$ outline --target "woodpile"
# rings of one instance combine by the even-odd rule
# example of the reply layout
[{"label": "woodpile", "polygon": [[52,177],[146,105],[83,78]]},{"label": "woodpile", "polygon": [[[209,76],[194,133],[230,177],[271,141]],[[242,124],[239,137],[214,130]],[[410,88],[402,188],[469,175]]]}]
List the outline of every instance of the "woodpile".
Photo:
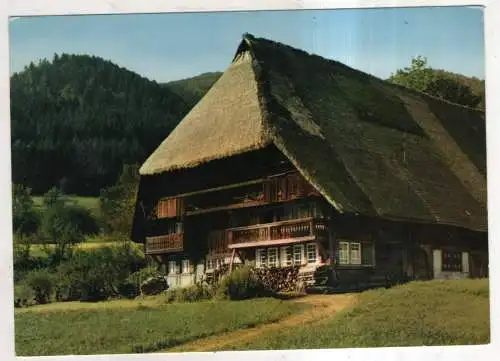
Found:
[{"label": "woodpile", "polygon": [[274,268],[253,268],[254,274],[259,282],[267,289],[276,292],[278,291],[287,292],[295,291],[299,285],[299,266],[290,266],[292,267]]},{"label": "woodpile", "polygon": [[207,284],[211,285],[215,285],[219,283],[222,277],[223,276],[229,273],[229,265],[225,264],[211,272],[205,276],[205,280]]}]

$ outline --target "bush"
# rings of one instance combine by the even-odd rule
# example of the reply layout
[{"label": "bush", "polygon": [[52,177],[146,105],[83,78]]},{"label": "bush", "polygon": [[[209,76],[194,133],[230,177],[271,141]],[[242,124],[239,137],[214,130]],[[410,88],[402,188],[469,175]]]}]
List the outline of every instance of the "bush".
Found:
[{"label": "bush", "polygon": [[122,243],[120,245],[90,249],[76,249],[70,260],[61,264],[58,268],[58,296],[60,300],[70,300],[77,299],[83,301],[96,301],[118,296],[133,297],[137,296],[137,290],[134,285],[130,282],[129,277],[145,265],[144,255],[138,250],[128,243]]},{"label": "bush", "polygon": [[41,220],[40,231],[43,236],[52,243],[56,245],[52,256],[57,264],[69,255],[66,254],[71,250],[73,245],[82,242],[86,236],[97,234],[99,230],[97,222],[89,210],[75,204],[69,204],[66,198],[62,195],[60,191],[54,188],[47,192],[44,198],[44,205],[45,209]]},{"label": "bush", "polygon": [[24,283],[22,283],[14,286],[14,307],[25,307],[34,305],[36,303],[35,298],[35,294],[31,287]]},{"label": "bush", "polygon": [[163,275],[158,271],[156,267],[148,266],[143,268],[142,268],[135,272],[130,275],[127,280],[130,283],[134,285],[139,289],[140,289],[141,284],[151,277],[158,277]]},{"label": "bush", "polygon": [[266,289],[255,275],[254,271],[251,267],[245,266],[244,267],[238,268],[234,270],[229,274],[223,277],[216,291],[216,297],[220,299],[241,300],[256,297],[268,296],[272,294],[272,291]]},{"label": "bush", "polygon": [[197,284],[192,286],[174,289],[170,289],[164,293],[164,299],[166,303],[175,302],[194,302],[204,300],[209,300],[213,298],[215,294],[214,287],[206,285]]},{"label": "bush", "polygon": [[35,300],[39,304],[44,304],[50,302],[51,299],[54,292],[54,275],[44,269],[33,271],[27,274],[25,280],[27,286],[31,288],[34,293]]}]

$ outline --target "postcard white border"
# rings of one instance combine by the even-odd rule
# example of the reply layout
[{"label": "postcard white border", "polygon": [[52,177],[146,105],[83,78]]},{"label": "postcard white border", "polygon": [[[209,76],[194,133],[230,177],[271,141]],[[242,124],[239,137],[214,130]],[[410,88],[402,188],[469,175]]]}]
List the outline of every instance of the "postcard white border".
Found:
[{"label": "postcard white border", "polygon": [[0,55],[0,142],[2,149],[0,156],[0,203],[2,207],[0,249],[0,291],[3,296],[0,300],[1,313],[0,328],[0,360],[13,360],[14,350],[13,335],[12,254],[10,170],[9,68],[8,16],[83,14],[111,14],[198,11],[265,10],[379,7],[448,6],[455,5],[474,6],[485,5],[485,20],[487,109],[488,195],[489,210],[491,313],[491,345],[476,346],[351,349],[236,352],[136,355],[69,356],[51,357],[18,357],[22,360],[163,360],[232,360],[236,358],[243,360],[252,360],[258,357],[260,361],[275,360],[345,359],[362,361],[371,360],[449,360],[458,361],[478,358],[482,360],[496,359],[495,355],[500,339],[498,323],[500,316],[497,303],[499,287],[497,277],[499,273],[497,243],[500,197],[495,191],[500,182],[498,148],[500,132],[500,101],[500,73],[498,64],[500,57],[500,40],[498,26],[500,18],[500,1],[458,0],[381,1],[359,0],[338,0],[334,1],[304,0],[300,1],[286,0],[195,0],[162,0],[139,1],[135,0],[16,0],[0,1]]}]

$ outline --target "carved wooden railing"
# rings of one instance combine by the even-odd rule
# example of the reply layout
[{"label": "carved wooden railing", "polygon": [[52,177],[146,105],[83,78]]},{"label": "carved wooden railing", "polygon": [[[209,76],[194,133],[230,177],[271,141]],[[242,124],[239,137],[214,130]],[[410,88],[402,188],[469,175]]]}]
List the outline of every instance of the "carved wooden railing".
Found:
[{"label": "carved wooden railing", "polygon": [[312,218],[304,218],[306,219],[290,220],[250,226],[233,228],[227,230],[228,244],[232,245],[266,241],[302,239],[314,239],[318,237],[327,237],[327,225],[325,221]]},{"label": "carved wooden railing", "polygon": [[183,250],[183,245],[184,241],[183,237],[183,233],[175,233],[171,234],[151,237],[146,237],[145,248],[145,254],[157,254],[175,252]]}]

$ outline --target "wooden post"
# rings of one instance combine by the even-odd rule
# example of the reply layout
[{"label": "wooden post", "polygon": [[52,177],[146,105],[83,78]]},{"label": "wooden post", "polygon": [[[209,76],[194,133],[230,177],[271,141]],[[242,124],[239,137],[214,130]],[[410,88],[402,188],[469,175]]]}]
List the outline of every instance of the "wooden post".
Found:
[{"label": "wooden post", "polygon": [[230,261],[229,270],[230,274],[232,272],[233,264],[235,256],[236,249],[234,248],[233,248],[231,257]]}]

